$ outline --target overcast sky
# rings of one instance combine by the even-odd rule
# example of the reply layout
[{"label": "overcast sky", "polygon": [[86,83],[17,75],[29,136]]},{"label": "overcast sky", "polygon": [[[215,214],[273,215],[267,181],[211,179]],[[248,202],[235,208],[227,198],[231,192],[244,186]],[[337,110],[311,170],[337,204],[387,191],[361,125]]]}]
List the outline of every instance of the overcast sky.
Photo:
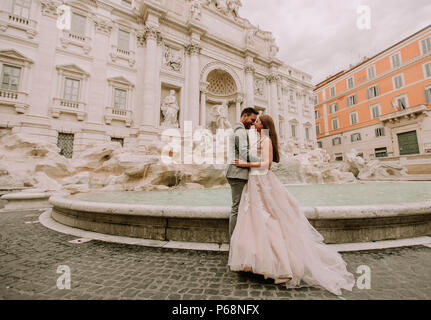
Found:
[{"label": "overcast sky", "polygon": [[[288,64],[312,75],[312,83],[316,84],[329,76],[349,67],[349,64],[356,64],[361,61],[364,56],[370,57],[425,27],[431,23],[431,0],[242,0],[243,6],[240,12],[241,16],[250,20],[252,24],[259,25],[262,30],[273,32],[280,50],[279,57]],[[361,5],[368,5],[371,10],[371,30],[359,30],[356,25],[358,16],[357,9]]]}]

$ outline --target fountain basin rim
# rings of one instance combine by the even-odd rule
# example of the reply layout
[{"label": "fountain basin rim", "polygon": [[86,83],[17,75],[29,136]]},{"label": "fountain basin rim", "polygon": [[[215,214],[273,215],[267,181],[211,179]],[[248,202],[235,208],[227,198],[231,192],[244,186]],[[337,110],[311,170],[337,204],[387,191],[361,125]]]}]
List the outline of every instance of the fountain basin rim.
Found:
[{"label": "fountain basin rim", "polygon": [[[51,195],[49,201],[54,207],[77,211],[107,214],[115,214],[137,216],[200,219],[227,219],[230,217],[231,207],[209,206],[179,206],[141,205],[112,203],[96,202],[68,199],[61,195]],[[326,219],[330,220],[343,219],[362,219],[371,218],[394,217],[413,215],[422,215],[431,214],[431,201],[426,201],[422,202],[403,203],[395,204],[371,205],[320,207],[300,207],[308,219]]]}]

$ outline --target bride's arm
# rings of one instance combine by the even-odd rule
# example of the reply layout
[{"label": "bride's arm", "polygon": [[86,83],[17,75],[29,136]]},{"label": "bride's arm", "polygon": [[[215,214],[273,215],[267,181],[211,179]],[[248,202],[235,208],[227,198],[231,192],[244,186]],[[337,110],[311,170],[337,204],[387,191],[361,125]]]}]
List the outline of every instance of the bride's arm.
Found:
[{"label": "bride's arm", "polygon": [[259,162],[257,162],[247,163],[238,159],[235,159],[235,166],[239,167],[248,168],[260,168],[262,167],[271,168],[272,164],[273,156],[273,149],[271,141],[269,138],[265,138],[262,144],[263,161]]}]

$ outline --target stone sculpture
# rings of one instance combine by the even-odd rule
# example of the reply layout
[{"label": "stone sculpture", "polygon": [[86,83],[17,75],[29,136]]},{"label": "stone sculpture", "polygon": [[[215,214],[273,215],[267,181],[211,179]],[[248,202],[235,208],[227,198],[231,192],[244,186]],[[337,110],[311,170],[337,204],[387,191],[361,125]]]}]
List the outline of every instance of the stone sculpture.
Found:
[{"label": "stone sculpture", "polygon": [[180,109],[177,103],[176,97],[175,94],[175,90],[170,90],[170,94],[164,99],[161,108],[161,110],[163,114],[163,119],[162,126],[168,127],[171,128],[179,128],[178,113]]}]

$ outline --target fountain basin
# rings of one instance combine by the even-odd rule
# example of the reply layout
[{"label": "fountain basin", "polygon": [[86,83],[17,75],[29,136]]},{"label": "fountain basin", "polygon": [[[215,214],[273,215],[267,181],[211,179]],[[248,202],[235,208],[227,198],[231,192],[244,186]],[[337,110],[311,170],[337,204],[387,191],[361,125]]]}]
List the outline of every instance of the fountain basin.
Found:
[{"label": "fountain basin", "polygon": [[[229,188],[212,190],[165,191],[141,193],[134,192],[85,194],[76,196],[53,195],[49,200],[53,207],[52,218],[58,222],[67,226],[105,234],[153,240],[211,243],[229,243],[228,229],[230,212]],[[368,190],[373,187],[387,188],[392,185],[393,190],[415,190],[414,186],[418,186],[422,191],[419,197],[415,194],[411,197],[397,193],[398,203],[368,204],[321,206],[318,201],[301,207],[312,225],[325,237],[325,242],[333,244],[402,239],[431,235],[431,200],[427,200],[431,183],[400,185],[392,183],[385,185],[373,183],[361,186]],[[202,206],[201,203],[208,203],[208,197],[213,194],[212,205]],[[303,188],[315,188],[307,186],[294,186],[304,192]],[[162,203],[175,203],[175,201],[183,205],[163,205]],[[331,188],[326,185],[321,185],[316,188]],[[347,189],[344,185],[335,188]],[[141,197],[141,203],[135,203]]]}]

